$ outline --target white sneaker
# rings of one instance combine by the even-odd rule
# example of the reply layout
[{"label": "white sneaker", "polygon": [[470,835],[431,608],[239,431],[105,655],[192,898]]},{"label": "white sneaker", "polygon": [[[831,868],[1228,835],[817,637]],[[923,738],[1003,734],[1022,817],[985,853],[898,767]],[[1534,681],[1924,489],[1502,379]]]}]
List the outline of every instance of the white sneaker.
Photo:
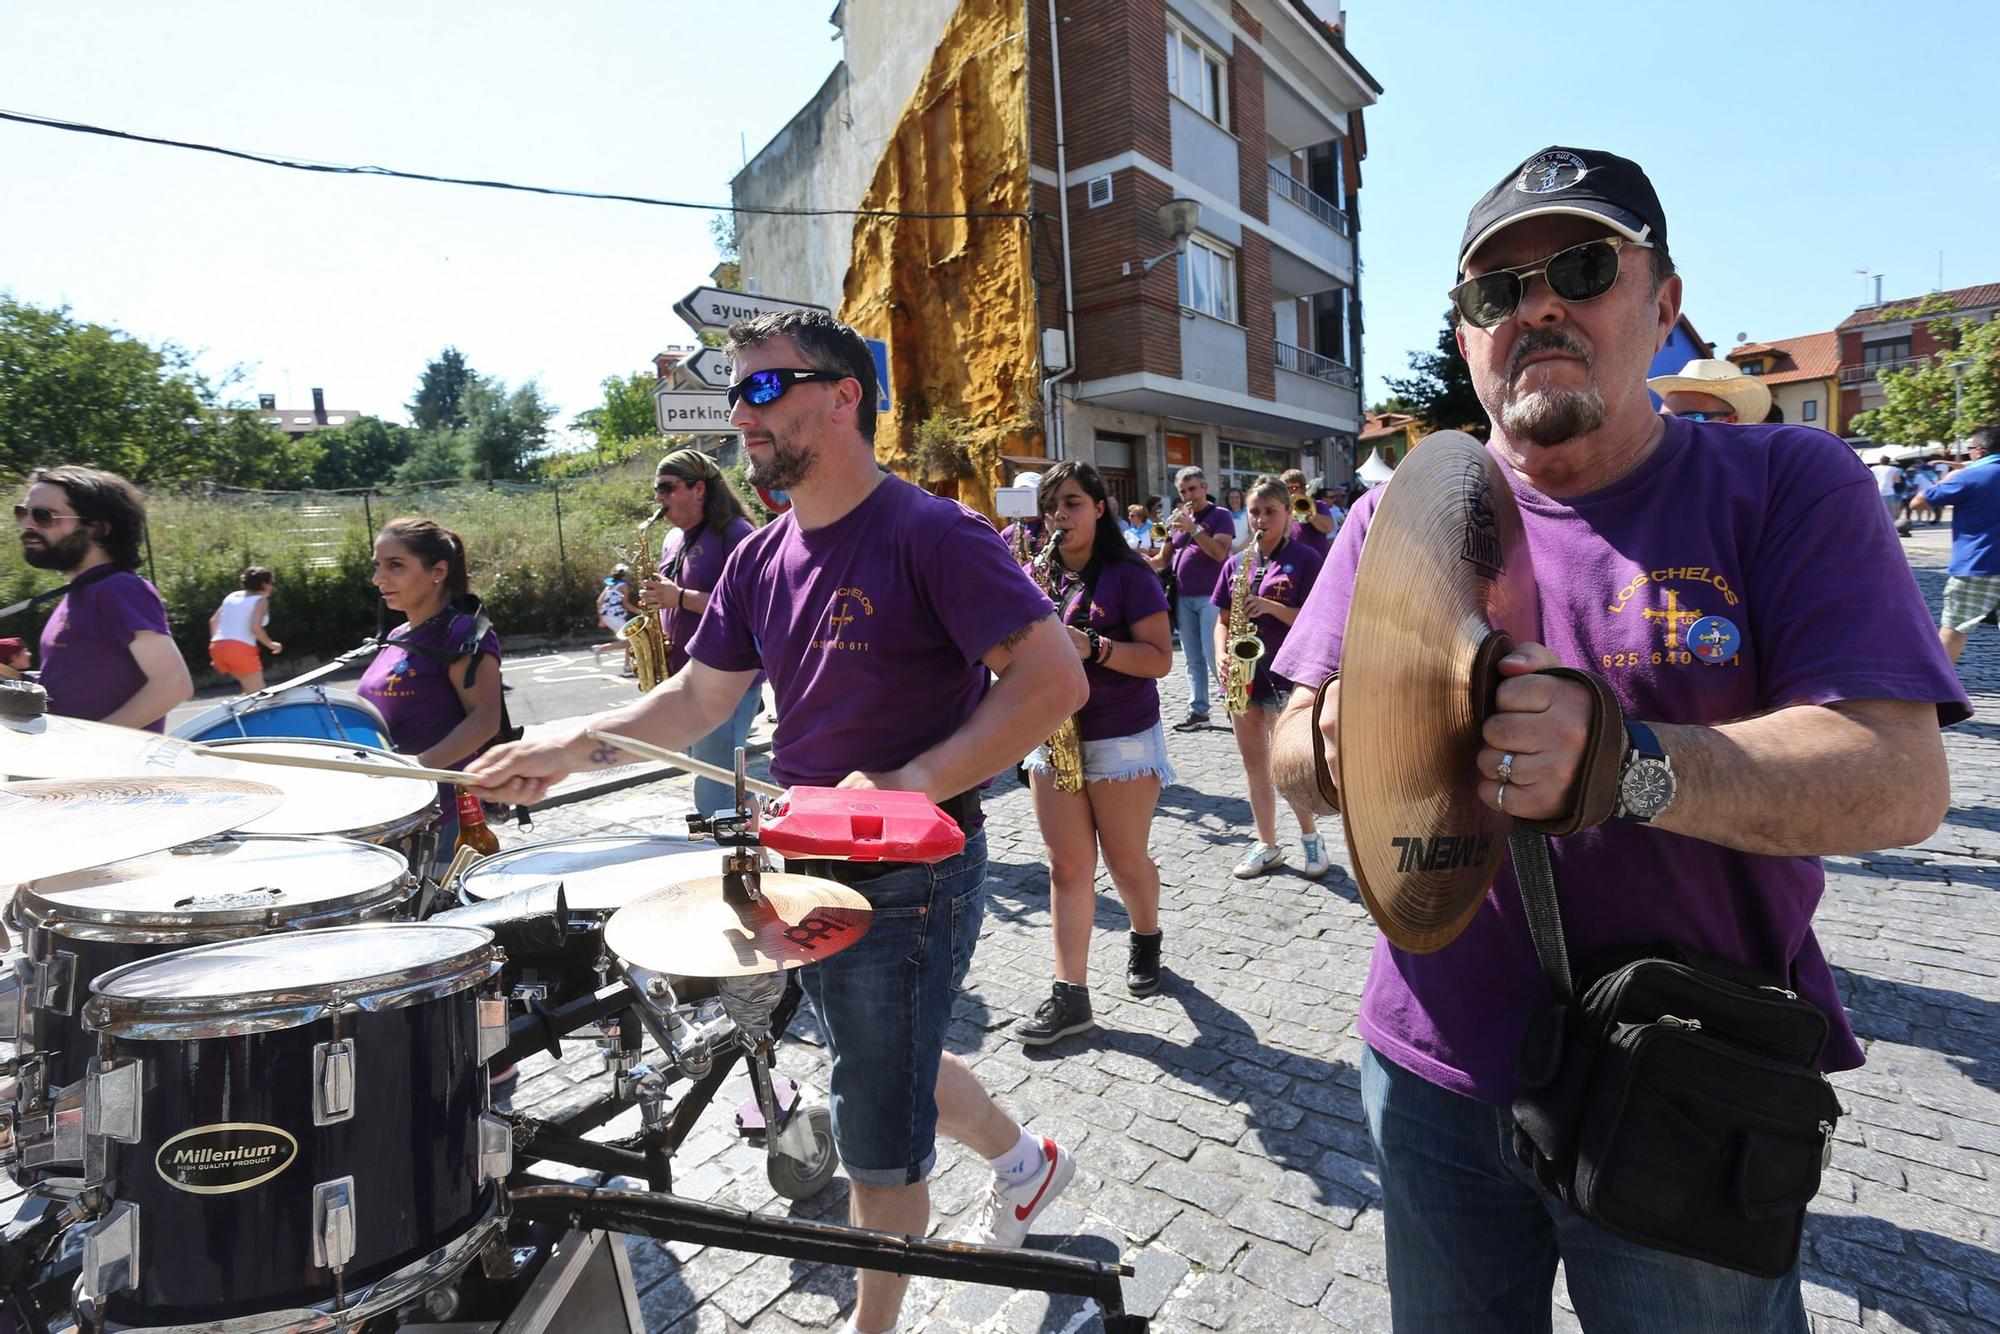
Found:
[{"label": "white sneaker", "polygon": [[980,1244],[1016,1248],[1023,1245],[1034,1221],[1061,1193],[1073,1179],[1075,1168],[1073,1157],[1051,1139],[1043,1138],[1044,1169],[1021,1185],[1009,1186],[995,1174],[982,1222],[973,1239]]},{"label": "white sneaker", "polygon": [[1282,852],[1275,846],[1257,843],[1233,869],[1234,877],[1241,879],[1250,879],[1264,875],[1284,864]]},{"label": "white sneaker", "polygon": [[1324,835],[1320,834],[1302,835],[1301,844],[1305,864],[1300,868],[1305,877],[1316,879],[1324,875],[1330,868],[1331,864],[1326,855]]}]

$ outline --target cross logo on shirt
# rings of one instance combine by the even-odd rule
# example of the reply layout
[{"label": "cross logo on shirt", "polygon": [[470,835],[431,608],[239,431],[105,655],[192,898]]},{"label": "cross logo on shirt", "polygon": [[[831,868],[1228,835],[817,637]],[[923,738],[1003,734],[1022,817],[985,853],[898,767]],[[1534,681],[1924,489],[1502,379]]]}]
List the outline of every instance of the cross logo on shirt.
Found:
[{"label": "cross logo on shirt", "polygon": [[1704,616],[1700,609],[1687,610],[1679,607],[1677,590],[1668,589],[1665,594],[1666,610],[1649,609],[1642,613],[1644,617],[1664,626],[1664,646],[1674,649],[1682,648],[1685,629]]}]

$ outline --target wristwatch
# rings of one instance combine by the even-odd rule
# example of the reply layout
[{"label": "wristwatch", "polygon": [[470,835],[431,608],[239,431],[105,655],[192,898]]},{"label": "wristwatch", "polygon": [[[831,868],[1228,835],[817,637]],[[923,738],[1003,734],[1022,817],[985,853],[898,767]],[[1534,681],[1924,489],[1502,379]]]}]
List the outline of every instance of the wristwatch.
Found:
[{"label": "wristwatch", "polygon": [[1614,817],[1648,824],[1668,809],[1677,794],[1677,779],[1670,760],[1660,745],[1653,730],[1643,723],[1627,721],[1625,725],[1629,743],[1621,764]]}]

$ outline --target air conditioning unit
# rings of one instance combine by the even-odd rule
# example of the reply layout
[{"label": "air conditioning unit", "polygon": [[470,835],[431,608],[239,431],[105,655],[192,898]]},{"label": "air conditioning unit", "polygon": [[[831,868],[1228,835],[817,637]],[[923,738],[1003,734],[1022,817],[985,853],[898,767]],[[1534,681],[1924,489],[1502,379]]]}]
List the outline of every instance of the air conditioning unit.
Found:
[{"label": "air conditioning unit", "polygon": [[1089,179],[1086,185],[1088,205],[1093,208],[1105,205],[1113,201],[1113,178],[1109,173]]}]

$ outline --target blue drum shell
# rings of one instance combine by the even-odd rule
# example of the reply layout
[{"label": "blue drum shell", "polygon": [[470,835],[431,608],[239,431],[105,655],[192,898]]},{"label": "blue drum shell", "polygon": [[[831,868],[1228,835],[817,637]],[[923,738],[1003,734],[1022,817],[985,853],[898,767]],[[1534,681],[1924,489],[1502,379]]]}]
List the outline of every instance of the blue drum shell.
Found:
[{"label": "blue drum shell", "polygon": [[[312,1264],[314,1184],[352,1176],[356,1251],[339,1278],[348,1295],[466,1234],[495,1207],[495,1185],[478,1181],[477,1121],[487,1102],[486,1076],[478,1057],[477,992],[464,990],[415,1006],[342,1015],[341,1029],[354,1048],[354,1111],[350,1120],[314,1126],[314,1046],[336,1037],[331,1017],[297,1028],[241,1036],[169,1042],[109,1036],[116,1059],[143,1061],[141,1135],[137,1144],[107,1143],[109,1197],[139,1206],[139,1286],[106,1296],[103,1309],[113,1326],[198,1323],[332,1302],[336,1297],[335,1273]],[[227,1123],[273,1126],[296,1140],[296,1156],[270,1179],[223,1194],[196,1194],[169,1183],[157,1168],[157,1157],[170,1140],[188,1130]]]}]

